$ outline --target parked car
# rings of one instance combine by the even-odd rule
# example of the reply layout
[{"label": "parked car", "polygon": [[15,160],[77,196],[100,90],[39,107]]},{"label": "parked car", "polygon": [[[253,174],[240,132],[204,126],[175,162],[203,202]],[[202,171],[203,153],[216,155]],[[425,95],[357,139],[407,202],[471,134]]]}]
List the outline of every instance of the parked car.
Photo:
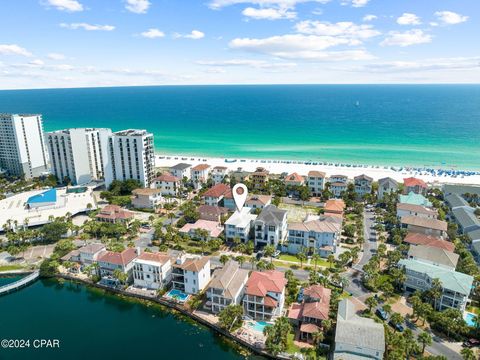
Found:
[{"label": "parked car", "polygon": [[480,340],[474,338],[470,338],[472,339],[469,339],[462,344],[465,347],[469,348],[476,347],[480,346]]},{"label": "parked car", "polygon": [[377,309],[376,311],[376,315],[380,317],[382,320],[386,320],[388,319],[388,315],[387,312],[382,309]]},{"label": "parked car", "polygon": [[259,251],[258,253],[257,251],[256,257],[257,261],[261,259],[263,256],[263,251]]},{"label": "parked car", "polygon": [[278,250],[276,250],[272,256],[274,258],[278,258],[280,256],[281,252]]},{"label": "parked car", "polygon": [[404,330],[404,326],[400,324],[395,324],[391,322],[393,321],[389,321],[389,325],[393,327],[393,328],[399,332],[403,332]]},{"label": "parked car", "polygon": [[297,302],[300,303],[302,302],[304,298],[304,293],[303,295],[304,288],[301,288],[299,291],[297,298]]}]

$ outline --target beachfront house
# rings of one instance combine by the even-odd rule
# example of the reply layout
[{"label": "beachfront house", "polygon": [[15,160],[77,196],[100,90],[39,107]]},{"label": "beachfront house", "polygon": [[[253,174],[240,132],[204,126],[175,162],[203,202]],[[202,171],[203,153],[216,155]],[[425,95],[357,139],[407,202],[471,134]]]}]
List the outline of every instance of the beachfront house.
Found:
[{"label": "beachfront house", "polygon": [[137,258],[133,260],[133,276],[134,286],[141,288],[144,288],[152,290],[164,289],[170,282],[172,269],[170,256],[165,253],[158,252],[156,253],[142,252]]},{"label": "beachfront house", "polygon": [[221,183],[215,185],[206,191],[202,196],[203,199],[206,205],[214,206],[218,206],[222,204],[221,203],[226,194],[231,193],[231,189],[230,189],[229,185]]},{"label": "beachfront house", "polygon": [[422,233],[422,234],[435,236],[444,239],[447,237],[447,225],[448,225],[445,221],[416,216],[404,216],[399,220],[403,228],[407,228],[411,232]]},{"label": "beachfront house", "polygon": [[224,207],[232,211],[235,211],[236,209],[235,201],[234,200],[232,190],[230,189],[229,191],[224,194],[223,201],[223,207]]},{"label": "beachfront house", "polygon": [[182,253],[175,260],[172,264],[172,285],[173,289],[177,289],[187,294],[196,294],[202,291],[207,286],[211,279],[210,258],[191,255],[187,255]]},{"label": "beachfront house", "polygon": [[134,219],[134,214],[129,211],[124,209],[117,205],[108,205],[101,209],[99,213],[95,215],[95,219],[98,221],[118,224],[119,223],[127,225]]},{"label": "beachfront house", "polygon": [[452,242],[444,240],[440,238],[433,236],[420,233],[408,232],[406,236],[403,241],[408,244],[412,247],[413,246],[424,245],[430,247],[434,247],[447,250],[448,251],[453,252],[456,246]]},{"label": "beachfront house", "polygon": [[178,196],[181,188],[181,179],[171,174],[166,173],[154,178],[152,184],[152,188],[160,190],[161,196],[170,196],[174,197]]},{"label": "beachfront house", "polygon": [[269,171],[262,167],[258,167],[254,172],[249,175],[249,179],[255,189],[262,188],[265,186],[268,180],[269,176]]},{"label": "beachfront house", "polygon": [[285,300],[285,289],[287,282],[283,272],[275,270],[262,271],[264,272],[253,271],[245,286],[245,294],[243,300],[243,305],[245,314],[253,319],[262,320],[270,320],[276,316],[280,316],[282,312]]},{"label": "beachfront house", "polygon": [[84,246],[78,249],[79,258],[79,262],[82,264],[86,265],[90,265],[94,263],[98,260],[98,257],[106,251],[106,248],[104,244],[98,243],[92,243]]},{"label": "beachfront house", "polygon": [[199,164],[191,168],[191,180],[195,188],[198,189],[204,184],[207,182],[209,175],[211,166],[207,164]]},{"label": "beachfront house", "polygon": [[188,223],[178,230],[180,233],[187,234],[191,239],[204,240],[208,241],[212,238],[217,238],[223,232],[223,228],[219,222],[199,219],[194,223]]},{"label": "beachfront house", "polygon": [[325,185],[325,178],[326,174],[324,172],[318,171],[313,171],[313,170],[308,172],[307,179],[307,184],[310,189],[312,196],[321,196]]},{"label": "beachfront house", "polygon": [[212,221],[219,223],[221,222],[222,217],[227,215],[228,213],[228,209],[224,207],[213,206],[207,205],[200,205],[197,210],[198,210],[199,214],[199,219],[205,220]]},{"label": "beachfront house", "polygon": [[290,306],[288,313],[288,317],[295,327],[298,339],[304,341],[313,341],[313,333],[322,332],[322,322],[329,319],[330,304],[331,294],[331,290],[320,285],[312,285],[303,289],[303,299],[300,304],[295,303]]},{"label": "beachfront house", "polygon": [[182,180],[186,177],[189,181],[191,178],[191,171],[192,165],[190,164],[184,163],[180,163],[170,167],[170,173],[175,177],[181,180]]},{"label": "beachfront house", "polygon": [[206,293],[213,313],[218,313],[226,307],[230,305],[240,305],[244,294],[244,289],[249,276],[249,270],[241,269],[238,262],[231,260],[229,260],[223,267],[214,271],[210,284]]},{"label": "beachfront house", "polygon": [[249,177],[251,173],[247,171],[245,171],[240,167],[235,170],[229,173],[229,175],[231,183],[242,183],[249,180]]},{"label": "beachfront house", "polygon": [[120,252],[106,251],[99,255],[97,261],[99,269],[99,273],[101,277],[109,277],[114,276],[115,270],[120,270],[122,273],[127,274],[128,278],[127,283],[131,279],[133,264],[133,260],[137,257],[138,253],[135,248],[128,248]]},{"label": "beachfront house", "polygon": [[447,308],[454,308],[465,312],[466,303],[472,289],[473,277],[442,266],[438,266],[424,261],[413,259],[401,259],[398,263],[399,266],[405,269],[406,276],[406,280],[403,285],[405,293],[413,293],[418,290],[422,292],[431,288],[434,279],[438,279],[442,287],[442,295],[440,299],[436,301],[434,305],[437,310],[443,310]]},{"label": "beachfront house", "polygon": [[256,212],[254,211],[258,209],[262,210],[265,207],[271,204],[272,200],[272,196],[270,195],[261,195],[253,194],[255,195],[250,195],[248,196],[244,206],[250,208],[252,212]]},{"label": "beachfront house", "polygon": [[240,238],[241,242],[246,243],[250,238],[251,230],[252,232],[254,222],[257,217],[258,216],[251,213],[249,208],[243,207],[240,212],[236,211],[231,216],[225,223],[225,237],[227,241],[232,241],[236,238]]},{"label": "beachfront house", "polygon": [[412,177],[408,178],[404,178],[404,194],[408,194],[411,192],[418,194],[425,195],[428,189],[428,186],[423,180]]},{"label": "beachfront house", "polygon": [[222,183],[226,176],[228,172],[228,168],[224,166],[216,166],[212,169],[211,174],[210,174],[214,184],[218,184]]},{"label": "beachfront house", "polygon": [[382,200],[385,194],[397,193],[399,185],[397,181],[392,178],[388,177],[386,177],[378,180],[378,185],[377,196],[378,200]]},{"label": "beachfront house", "polygon": [[254,234],[255,246],[259,246],[262,247],[266,245],[272,245],[276,247],[286,239],[287,235],[287,211],[279,209],[273,205],[269,205],[263,208],[263,209],[254,222]]},{"label": "beachfront house", "polygon": [[288,175],[284,178],[284,182],[286,186],[300,186],[304,185],[305,181],[304,177],[295,172],[293,173]]},{"label": "beachfront house", "polygon": [[373,178],[370,177],[364,174],[357,176],[354,177],[355,193],[356,193],[358,197],[362,197],[367,194],[369,194],[372,192],[372,188]]},{"label": "beachfront house", "polygon": [[453,210],[457,208],[465,207],[469,207],[470,206],[468,202],[460,195],[456,194],[450,194],[446,196],[445,195],[445,200],[451,210]]},{"label": "beachfront house", "polygon": [[339,302],[338,308],[333,358],[334,360],[357,359],[383,360],[385,349],[385,335],[384,324],[376,322],[372,319],[357,315],[357,310],[354,303],[349,299],[344,299]]},{"label": "beachfront house", "polygon": [[430,219],[436,219],[438,216],[438,211],[433,208],[429,208],[419,205],[410,204],[402,203],[397,203],[397,209],[396,214],[399,219],[405,216],[415,216],[422,217]]},{"label": "beachfront house", "polygon": [[335,197],[341,197],[342,193],[346,191],[347,190],[348,182],[348,177],[344,175],[333,175],[329,178],[329,182],[330,186],[329,188]]},{"label": "beachfront house", "polygon": [[134,208],[145,209],[156,209],[160,206],[163,201],[163,198],[160,189],[144,188],[140,188],[132,191],[131,203]]},{"label": "beachfront house", "polygon": [[315,253],[325,258],[331,254],[335,254],[340,237],[341,231],[341,219],[334,217],[325,216],[314,219],[308,219],[302,222],[295,222],[288,224],[288,240],[286,246],[284,246],[284,251],[292,254],[296,254],[301,251],[306,250],[310,253]]},{"label": "beachfront house", "polygon": [[432,203],[422,195],[420,194],[415,194],[414,192],[410,192],[406,195],[400,195],[399,198],[399,203],[410,204],[423,206],[428,207],[432,207]]}]

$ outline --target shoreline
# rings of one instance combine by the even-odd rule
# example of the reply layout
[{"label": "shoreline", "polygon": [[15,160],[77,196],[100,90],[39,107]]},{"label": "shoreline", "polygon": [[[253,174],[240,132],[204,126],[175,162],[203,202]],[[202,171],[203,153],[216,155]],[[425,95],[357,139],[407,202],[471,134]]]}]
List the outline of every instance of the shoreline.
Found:
[{"label": "shoreline", "polygon": [[253,171],[258,167],[263,167],[274,174],[291,173],[295,172],[301,175],[306,176],[312,170],[325,172],[327,177],[339,174],[346,175],[351,179],[356,176],[363,174],[370,176],[376,181],[381,178],[390,177],[402,183],[404,178],[411,177],[419,178],[432,185],[451,184],[474,185],[480,185],[480,171],[449,169],[444,169],[432,167],[409,167],[381,165],[370,165],[327,161],[321,162],[306,160],[264,159],[242,158],[229,158],[179,154],[168,154],[155,152],[155,167],[170,167],[182,162],[190,164],[194,166],[201,163],[206,163],[213,167],[218,166],[222,166],[227,167],[229,171],[236,170],[241,167],[244,171]]}]

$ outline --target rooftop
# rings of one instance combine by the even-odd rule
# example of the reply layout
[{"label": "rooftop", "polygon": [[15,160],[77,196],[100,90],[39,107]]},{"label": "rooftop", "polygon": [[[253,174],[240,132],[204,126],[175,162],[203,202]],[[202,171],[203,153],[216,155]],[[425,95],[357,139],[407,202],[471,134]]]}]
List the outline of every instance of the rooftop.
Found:
[{"label": "rooftop", "polygon": [[230,217],[225,223],[225,225],[232,225],[236,227],[244,228],[248,226],[248,224],[249,224],[257,218],[257,215],[250,213],[250,209],[246,207],[243,207],[240,212],[237,211],[233,213]]},{"label": "rooftop", "polygon": [[438,211],[436,209],[428,208],[424,206],[420,205],[405,203],[398,203],[397,206],[397,210],[401,210],[406,211],[433,216],[437,216],[438,215]]},{"label": "rooftop", "polygon": [[198,211],[200,214],[217,215],[223,215],[227,213],[228,213],[228,208],[215,206],[205,205],[201,205],[198,207]]},{"label": "rooftop", "polygon": [[334,222],[328,221],[324,218],[325,219],[319,219],[301,222],[293,223],[288,224],[288,230],[293,230],[311,232],[309,231],[320,233],[328,232],[329,233],[336,233],[340,232],[341,228],[341,223]]},{"label": "rooftop", "polygon": [[160,189],[144,188],[137,188],[139,189],[134,189],[132,192],[133,195],[137,195],[148,196],[157,194],[161,193],[161,191]]},{"label": "rooftop", "polygon": [[371,182],[373,181],[373,178],[368,176],[364,174],[360,174],[362,175],[355,176],[354,179],[355,180],[365,180]]},{"label": "rooftop", "polygon": [[398,182],[394,179],[390,177],[384,177],[386,178],[382,178],[378,180],[379,185],[381,185],[381,184],[389,182],[395,185],[396,186],[398,186]]},{"label": "rooftop", "polygon": [[223,268],[215,270],[211,281],[209,287],[212,288],[224,290],[224,296],[228,298],[233,299],[239,291],[248,278],[249,271],[244,269],[240,269],[239,265],[236,261],[230,260],[224,265]]},{"label": "rooftop", "polygon": [[113,133],[118,136],[153,136],[153,134],[148,132],[147,130],[141,129],[126,129],[128,130],[124,130]]},{"label": "rooftop", "polygon": [[200,164],[196,165],[196,166],[192,168],[192,170],[197,171],[202,171],[207,169],[210,168],[210,165],[206,164]]},{"label": "rooftop", "polygon": [[341,213],[344,211],[345,207],[345,202],[341,199],[330,199],[325,202],[324,208],[325,212],[332,212]]},{"label": "rooftop", "polygon": [[210,263],[210,257],[202,256],[204,257],[196,257],[188,258],[182,263],[181,264],[175,263],[172,265],[175,267],[194,272],[198,272],[201,270]]},{"label": "rooftop", "polygon": [[223,184],[224,183],[220,183],[216,185],[215,185],[206,191],[202,196],[205,197],[212,197],[217,198],[223,196],[230,191],[231,191],[229,185]]},{"label": "rooftop", "polygon": [[193,165],[185,163],[184,163],[181,163],[177,164],[171,167],[170,169],[177,170],[184,170],[191,167]]},{"label": "rooftop", "polygon": [[323,178],[327,175],[326,174],[325,172],[317,171],[313,171],[313,170],[308,172],[308,177],[319,177]]},{"label": "rooftop", "polygon": [[469,207],[459,207],[461,208],[456,208],[452,210],[452,212],[456,220],[464,230],[466,228],[469,227],[478,227],[480,230],[480,220],[476,217],[474,213],[474,209]]},{"label": "rooftop", "polygon": [[457,194],[450,194],[444,197],[446,201],[452,209],[457,207],[461,207],[465,206],[467,207],[470,205],[469,204],[461,195]]},{"label": "rooftop", "polygon": [[90,243],[78,249],[79,252],[82,253],[94,254],[100,251],[105,249],[105,245],[100,243]]},{"label": "rooftop", "polygon": [[439,238],[432,236],[419,233],[408,232],[405,238],[404,242],[415,245],[425,245],[429,247],[434,247],[442,249],[453,252],[455,248],[455,246],[452,242],[443,240]]},{"label": "rooftop", "polygon": [[246,206],[250,206],[256,204],[254,205],[259,205],[263,206],[271,202],[272,198],[272,196],[270,195],[259,195],[255,194],[253,195],[249,195],[245,203]]},{"label": "rooftop", "polygon": [[107,251],[99,256],[98,261],[100,262],[104,262],[112,264],[120,265],[124,266],[130,263],[134,259],[136,258],[137,254],[135,248],[128,248],[120,252]]},{"label": "rooftop", "polygon": [[217,237],[222,233],[223,229],[218,222],[200,219],[193,223],[194,224],[189,223],[185,224],[179,231],[184,233],[188,233],[192,230],[198,229],[202,229],[208,231],[211,237]]},{"label": "rooftop", "polygon": [[408,252],[408,256],[418,259],[422,259],[431,262],[435,264],[442,265],[450,267],[455,268],[459,259],[459,255],[453,252],[445,250],[440,248],[423,245],[411,246]]},{"label": "rooftop", "polygon": [[268,223],[281,224],[286,218],[287,211],[285,210],[278,209],[276,206],[272,205],[268,205],[263,208],[261,212],[258,216],[256,220],[259,221],[264,221],[262,222]]},{"label": "rooftop", "polygon": [[302,176],[295,172],[285,177],[284,181],[287,183],[291,183],[289,182],[295,183],[300,182],[300,183],[304,182],[304,178]]},{"label": "rooftop", "polygon": [[447,231],[447,226],[448,226],[447,222],[440,220],[421,217],[410,215],[401,217],[401,223],[403,224],[420,227],[425,228],[442,231]]},{"label": "rooftop", "polygon": [[170,261],[171,261],[171,257],[166,253],[160,252],[152,253],[148,252],[144,252],[136,258],[135,262],[139,261],[163,265]]},{"label": "rooftop", "polygon": [[118,219],[130,219],[134,217],[133,213],[129,211],[124,209],[117,205],[106,205],[96,216],[96,218],[113,219],[111,220]]},{"label": "rooftop", "polygon": [[252,272],[250,277],[246,284],[246,288],[245,293],[249,295],[264,297],[266,296],[268,292],[281,293],[285,287],[287,283],[284,273],[276,270],[269,270],[264,272],[254,271]]},{"label": "rooftop", "polygon": [[443,190],[445,194],[455,194],[464,195],[468,193],[471,194],[475,194],[480,195],[480,186],[468,185],[450,185],[446,184],[443,186]]},{"label": "rooftop", "polygon": [[176,177],[169,173],[165,173],[155,178],[154,181],[175,182],[181,181],[180,180],[180,179]]},{"label": "rooftop", "polygon": [[413,187],[418,186],[423,188],[427,188],[427,184],[422,180],[417,178],[411,177],[409,178],[404,178],[404,186],[407,187]]}]

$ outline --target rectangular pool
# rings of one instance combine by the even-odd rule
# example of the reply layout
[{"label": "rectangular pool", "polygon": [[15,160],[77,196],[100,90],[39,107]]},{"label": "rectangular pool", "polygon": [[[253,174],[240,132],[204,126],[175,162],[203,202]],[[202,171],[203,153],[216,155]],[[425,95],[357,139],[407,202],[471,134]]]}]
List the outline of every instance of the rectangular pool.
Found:
[{"label": "rectangular pool", "polygon": [[186,302],[189,297],[189,295],[177,289],[171,289],[165,296],[168,298],[181,302]]},{"label": "rectangular pool", "polygon": [[468,312],[467,312],[464,317],[464,319],[468,326],[473,327],[475,327],[475,314]]}]

